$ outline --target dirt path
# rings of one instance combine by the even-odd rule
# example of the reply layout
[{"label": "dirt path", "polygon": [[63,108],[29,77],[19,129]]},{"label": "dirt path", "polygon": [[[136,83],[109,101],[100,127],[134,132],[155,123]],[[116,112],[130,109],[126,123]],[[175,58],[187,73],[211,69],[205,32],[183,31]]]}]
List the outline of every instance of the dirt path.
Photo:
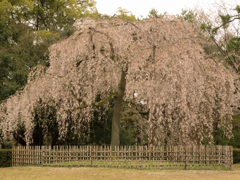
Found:
[{"label": "dirt path", "polygon": [[222,180],[240,180],[240,164],[236,164],[233,171],[228,171],[220,170],[222,171],[212,170],[186,170],[188,171],[180,170],[164,170],[158,171],[154,170],[150,171],[121,169],[109,168],[68,168],[34,167],[18,167],[0,168],[0,179],[3,180],[65,180],[101,180],[105,179],[116,180],[127,180],[125,179],[134,180],[161,180]]}]

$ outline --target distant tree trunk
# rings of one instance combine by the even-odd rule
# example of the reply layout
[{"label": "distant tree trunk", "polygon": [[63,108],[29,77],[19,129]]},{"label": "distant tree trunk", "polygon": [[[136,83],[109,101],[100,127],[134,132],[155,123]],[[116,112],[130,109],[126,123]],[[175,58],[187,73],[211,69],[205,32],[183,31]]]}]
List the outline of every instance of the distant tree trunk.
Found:
[{"label": "distant tree trunk", "polygon": [[151,129],[151,142],[150,146],[153,146],[154,144],[154,138],[155,128],[155,124],[153,122],[153,125]]},{"label": "distant tree trunk", "polygon": [[215,140],[215,145],[219,145],[219,139],[221,139],[221,137],[218,137],[222,135],[219,133],[218,122],[219,121],[217,121],[213,123],[213,137]]},{"label": "distant tree trunk", "polygon": [[39,126],[39,122],[35,127],[33,134],[33,143],[31,143],[31,145],[35,145],[35,146],[37,145],[40,146],[38,145],[42,146],[43,144],[43,139],[44,137],[42,133],[43,129],[43,128]]},{"label": "distant tree trunk", "polygon": [[141,143],[142,140],[140,136],[141,136],[141,126],[140,128],[137,124],[137,145],[140,146],[142,142]]},{"label": "distant tree trunk", "polygon": [[125,92],[126,84],[126,72],[122,70],[122,73],[120,82],[118,88],[118,95],[114,102],[113,118],[112,122],[112,126],[111,143],[111,147],[113,151],[114,149],[114,147],[120,145],[120,124],[121,106],[123,101],[123,97]]},{"label": "distant tree trunk", "polygon": [[54,135],[52,135],[52,138],[51,147],[53,150],[53,146],[56,145],[58,138],[58,132],[59,134],[58,130],[57,133],[56,131]]}]

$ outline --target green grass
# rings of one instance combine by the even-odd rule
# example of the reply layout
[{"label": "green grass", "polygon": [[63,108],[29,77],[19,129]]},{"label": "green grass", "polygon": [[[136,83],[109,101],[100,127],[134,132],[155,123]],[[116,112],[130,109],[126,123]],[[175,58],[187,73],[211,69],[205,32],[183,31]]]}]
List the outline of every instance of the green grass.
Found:
[{"label": "green grass", "polygon": [[[156,161],[140,160],[142,161],[136,160],[131,160],[119,159],[117,160],[107,160],[103,161],[99,160],[91,160],[93,161],[87,160],[70,161],[50,162],[44,163],[44,166],[48,166],[67,167],[111,167],[115,168],[117,167],[129,169],[143,169],[141,170],[148,169],[172,169],[170,170],[179,169],[185,169],[185,163],[183,162],[174,162],[160,161]],[[186,166],[188,170],[198,169],[215,170],[229,170],[225,167],[221,167],[217,165],[210,165],[195,163],[187,163]]]}]

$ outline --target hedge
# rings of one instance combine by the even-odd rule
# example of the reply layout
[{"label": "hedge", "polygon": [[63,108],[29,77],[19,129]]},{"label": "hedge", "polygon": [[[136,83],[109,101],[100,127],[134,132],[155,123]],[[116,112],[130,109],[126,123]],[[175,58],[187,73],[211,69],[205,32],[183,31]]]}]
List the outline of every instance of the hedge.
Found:
[{"label": "hedge", "polygon": [[233,164],[240,163],[240,149],[238,149],[234,148],[233,151]]},{"label": "hedge", "polygon": [[0,149],[0,167],[11,167],[12,165],[12,149]]}]

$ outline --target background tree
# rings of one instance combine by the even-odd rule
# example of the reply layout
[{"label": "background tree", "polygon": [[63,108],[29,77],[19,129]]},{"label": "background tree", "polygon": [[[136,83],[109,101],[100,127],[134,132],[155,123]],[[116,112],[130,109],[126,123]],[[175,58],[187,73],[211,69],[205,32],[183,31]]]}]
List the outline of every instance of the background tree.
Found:
[{"label": "background tree", "polygon": [[197,13],[193,12],[195,11],[190,9],[188,10],[184,9],[186,10],[182,9],[181,15],[185,21],[191,22],[195,22],[194,21],[197,15]]},{"label": "background tree", "polygon": [[149,11],[148,18],[155,18],[153,17],[157,18],[164,17],[162,16],[166,15],[166,13],[165,11],[162,15],[161,13],[159,14],[157,9],[153,8]]},{"label": "background tree", "polygon": [[[117,17],[123,20],[124,21],[136,21],[138,20],[135,15],[132,14],[132,12],[127,10],[128,9],[124,9],[120,7],[118,8],[117,9],[116,14],[113,15],[113,17]],[[97,19],[102,19],[102,20],[106,19],[110,19],[112,17],[106,14],[102,14],[98,13],[97,15]],[[96,17],[95,13],[94,16],[90,16],[92,17]]]},{"label": "background tree", "polygon": [[53,43],[70,36],[74,31],[73,24],[76,19],[90,14],[94,16],[98,15],[95,5],[95,1],[90,0],[86,1],[74,0],[75,1],[63,0],[27,0],[23,1],[13,0],[1,0],[0,3],[0,75],[0,103],[5,99],[16,92],[20,88],[26,84],[28,74],[31,68],[39,64],[46,66],[49,66],[48,48]]},{"label": "background tree", "polygon": [[122,9],[120,6],[117,11],[117,16],[123,20],[125,21],[129,20],[130,21],[137,21],[136,17],[131,12],[126,10],[127,9]]},{"label": "background tree", "polygon": [[[240,7],[236,5],[235,11],[236,11],[235,15],[225,14],[226,15],[220,14],[219,15],[220,20],[221,18],[221,23],[215,24],[217,23],[214,24],[210,22],[201,24],[201,29],[205,30],[205,32],[209,34],[216,48],[211,54],[215,56],[217,55],[227,63],[235,72],[236,73],[238,73],[239,61],[239,50],[240,46],[238,34],[239,29],[234,22],[234,21],[238,21],[240,18],[239,13]],[[235,29],[235,33],[233,32]]]}]

